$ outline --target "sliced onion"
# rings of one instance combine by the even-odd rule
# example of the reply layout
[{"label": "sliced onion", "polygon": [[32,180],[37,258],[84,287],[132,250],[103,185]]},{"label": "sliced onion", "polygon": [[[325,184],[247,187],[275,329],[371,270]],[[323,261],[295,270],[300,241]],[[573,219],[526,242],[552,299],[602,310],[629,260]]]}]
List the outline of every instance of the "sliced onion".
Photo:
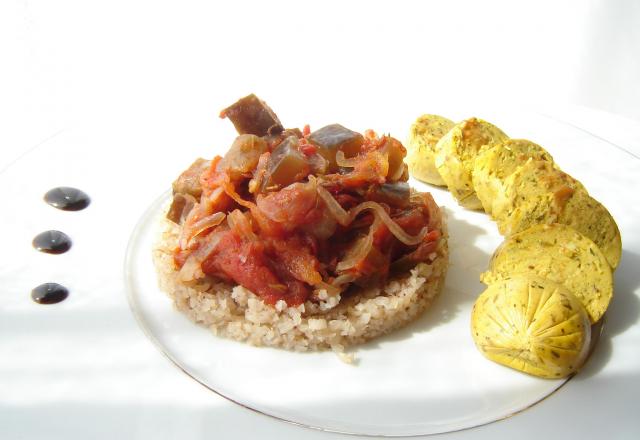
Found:
[{"label": "sliced onion", "polygon": [[188,216],[180,238],[180,245],[183,250],[189,248],[193,242],[193,239],[206,230],[212,227],[219,225],[225,219],[226,215],[222,212],[218,212],[195,221],[192,220],[196,214],[192,217],[191,215]]},{"label": "sliced onion", "polygon": [[340,288],[346,284],[347,284],[356,280],[356,277],[352,274],[343,274],[338,276],[333,280],[331,284],[332,286]]},{"label": "sliced onion", "polygon": [[329,296],[334,296],[340,293],[344,290],[346,285],[356,280],[358,278],[352,274],[343,274],[338,276],[330,283],[323,281],[315,285],[315,292],[324,289]]},{"label": "sliced onion", "polygon": [[351,222],[349,215],[335,199],[327,190],[320,185],[317,185],[317,190],[318,194],[325,204],[327,208],[334,217],[342,226],[348,226]]},{"label": "sliced onion", "polygon": [[403,174],[405,170],[405,166],[403,162],[402,165],[397,167],[394,174],[389,176],[387,176],[387,180],[390,181],[396,181],[400,180],[400,179]]},{"label": "sliced onion", "polygon": [[368,234],[358,239],[347,252],[344,260],[339,262],[336,267],[336,271],[343,272],[354,267],[363,260],[370,254],[373,247],[374,239],[374,235],[378,228],[381,222],[380,218],[376,216],[373,223],[371,225]]},{"label": "sliced onion", "polygon": [[192,234],[192,238],[197,236],[205,230],[218,225],[225,219],[225,213],[221,212],[218,212],[203,218],[195,222],[191,227],[193,232]]},{"label": "sliced onion", "polygon": [[244,213],[239,210],[240,209],[235,209],[227,215],[227,222],[231,230],[238,234],[242,238],[251,241],[257,240],[257,237],[254,232],[251,224],[249,220]]},{"label": "sliced onion", "polygon": [[346,167],[353,168],[355,167],[357,163],[357,159],[355,158],[351,158],[349,159],[345,158],[344,152],[340,150],[336,152],[336,164],[341,167]]},{"label": "sliced onion", "polygon": [[263,178],[267,170],[267,167],[270,156],[270,152],[264,152],[260,157],[256,168],[253,173],[253,176],[248,185],[248,189],[250,193],[255,194],[259,189],[262,185]]},{"label": "sliced onion", "polygon": [[204,276],[201,266],[202,261],[198,260],[193,254],[188,257],[178,273],[178,279],[183,282],[187,282],[196,280]]},{"label": "sliced onion", "polygon": [[233,184],[227,181],[224,185],[224,190],[228,196],[232,198],[238,204],[249,209],[255,208],[257,206],[253,203],[245,200],[237,193]]},{"label": "sliced onion", "polygon": [[373,246],[373,236],[370,232],[369,234],[358,239],[357,241],[349,251],[345,259],[339,262],[336,267],[336,271],[341,272],[351,269],[357,265],[361,261],[367,257]]},{"label": "sliced onion", "polygon": [[201,267],[202,263],[218,244],[221,236],[220,234],[214,234],[189,256],[180,270],[178,276],[181,281],[186,282],[195,280],[204,277],[204,274]]},{"label": "sliced onion", "polygon": [[210,212],[214,209],[212,207],[217,203],[219,198],[224,194],[224,189],[221,187],[216,187],[209,196],[201,196],[201,202],[202,210],[205,210],[205,212]]},{"label": "sliced onion", "polygon": [[367,201],[359,204],[348,212],[344,210],[331,194],[319,184],[317,190],[319,195],[325,203],[328,209],[342,226],[347,226],[363,211],[369,209],[373,210],[377,216],[386,225],[389,230],[398,240],[407,245],[412,246],[420,243],[426,235],[429,229],[426,225],[417,236],[412,236],[406,233],[396,222],[391,219],[389,215],[379,203],[371,201]]},{"label": "sliced onion", "polygon": [[416,236],[412,236],[406,233],[389,215],[379,203],[371,201],[366,201],[353,208],[349,211],[349,215],[352,221],[361,212],[367,209],[372,209],[387,227],[392,234],[400,241],[405,244],[411,246],[418,244],[422,242],[427,233],[429,228],[426,225]]}]

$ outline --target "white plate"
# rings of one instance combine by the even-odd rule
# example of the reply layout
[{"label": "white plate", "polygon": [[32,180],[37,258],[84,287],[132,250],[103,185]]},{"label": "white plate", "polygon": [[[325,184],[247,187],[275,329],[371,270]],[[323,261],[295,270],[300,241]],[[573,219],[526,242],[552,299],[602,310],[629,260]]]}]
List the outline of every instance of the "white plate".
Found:
[{"label": "white plate", "polygon": [[[562,384],[528,377],[491,363],[476,352],[467,330],[471,303],[483,287],[477,280],[500,239],[493,224],[482,214],[460,210],[447,192],[434,190],[436,200],[449,208],[452,264],[443,296],[423,318],[405,329],[357,349],[358,366],[342,365],[332,353],[302,354],[249,347],[239,343],[217,339],[173,310],[166,296],[157,290],[150,262],[150,222],[162,199],[158,199],[173,179],[195,156],[221,154],[234,136],[231,127],[212,133],[181,129],[144,130],[139,127],[123,127],[104,132],[90,128],[63,133],[20,159],[0,175],[0,192],[6,208],[1,216],[6,245],[12,254],[3,253],[0,268],[5,293],[0,328],[14,338],[0,341],[8,351],[14,370],[42,355],[45,359],[60,359],[59,381],[21,382],[20,375],[11,376],[20,387],[20,402],[37,402],[50,397],[100,400],[101,393],[113,402],[114,390],[97,386],[97,381],[81,381],[70,367],[83,358],[85,366],[100,365],[109,372],[111,355],[123,360],[126,347],[136,342],[118,338],[118,327],[127,325],[122,306],[126,282],[135,288],[130,294],[144,329],[183,370],[219,393],[267,414],[305,425],[346,432],[404,435],[464,429],[504,417],[533,404]],[[618,287],[605,330],[613,338],[637,321],[637,278],[628,262],[640,255],[640,236],[635,224],[640,215],[640,205],[633,190],[640,170],[639,159],[579,129],[539,115],[515,112],[490,112],[479,110],[461,114],[441,112],[456,119],[475,113],[501,126],[510,136],[529,138],[547,147],[563,168],[582,181],[592,194],[607,206],[619,222],[624,244],[623,261],[615,277]],[[44,192],[57,185],[76,186],[88,192],[93,201],[89,209],[74,214],[58,211],[41,202]],[[70,253],[60,256],[39,255],[28,246],[33,236],[45,229],[60,229],[70,234],[75,243]],[[72,289],[70,297],[56,306],[39,306],[28,299],[29,289],[45,281],[58,281]],[[363,114],[359,120],[340,122],[359,130],[372,126],[393,134],[404,133],[414,114],[383,115],[369,123]],[[629,352],[625,345],[613,354],[606,352],[587,367],[593,375],[606,364],[608,356],[623,356]],[[626,375],[637,362],[625,356],[612,373]],[[83,397],[81,386],[55,395],[61,383],[81,385],[94,394]],[[122,269],[127,242],[131,238],[126,281]],[[330,121],[331,111],[318,110],[318,120]],[[579,387],[588,387],[591,377],[579,375]],[[28,336],[34,326],[42,330],[37,340]],[[565,392],[563,387],[546,402]]]},{"label": "white plate", "polygon": [[[156,200],[142,217],[132,236],[125,266],[130,303],[139,322],[152,341],[183,371],[208,388],[239,404],[282,420],[323,430],[363,435],[408,436],[440,433],[468,429],[508,417],[530,407],[551,394],[564,384],[566,380],[545,380],[518,373],[484,359],[474,346],[469,333],[469,319],[472,304],[483,288],[478,280],[493,251],[502,240],[487,215],[458,208],[446,191],[412,181],[413,185],[433,192],[437,202],[448,207],[448,222],[450,230],[451,264],[442,298],[418,320],[402,330],[354,348],[356,366],[343,364],[332,352],[299,353],[267,348],[259,348],[213,336],[207,329],[195,325],[173,308],[169,299],[158,290],[150,250],[157,234],[156,224],[169,197],[168,193]],[[571,163],[578,174],[583,161],[592,161],[602,146],[591,138],[591,143],[585,143],[585,134],[573,129],[551,131],[555,123],[539,116],[527,115],[508,124],[505,118],[493,119],[509,133],[518,133],[516,121],[526,122],[555,140],[538,141],[546,145],[563,144],[568,148],[582,148],[579,160],[564,158],[561,151],[552,151],[560,164]]]}]

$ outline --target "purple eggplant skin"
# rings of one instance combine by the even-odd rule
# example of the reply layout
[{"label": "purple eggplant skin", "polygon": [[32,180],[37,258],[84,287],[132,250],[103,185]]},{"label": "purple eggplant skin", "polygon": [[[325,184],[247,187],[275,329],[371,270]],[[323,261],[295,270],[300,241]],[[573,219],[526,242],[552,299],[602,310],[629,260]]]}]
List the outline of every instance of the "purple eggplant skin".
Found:
[{"label": "purple eggplant skin", "polygon": [[211,166],[211,161],[202,158],[198,158],[172,183],[173,194],[181,193],[185,194],[189,194],[198,199],[201,197],[202,189],[200,182],[200,175]]},{"label": "purple eggplant skin", "polygon": [[318,147],[318,153],[328,160],[331,171],[337,171],[336,158],[337,151],[342,151],[347,158],[357,155],[364,141],[364,137],[359,133],[353,131],[339,124],[332,124],[321,128],[310,134],[308,141]]},{"label": "purple eggplant skin", "polygon": [[278,134],[282,132],[284,128],[277,116],[269,106],[255,95],[250,94],[223,110],[220,114],[221,118],[228,117],[231,121],[239,134],[252,134],[258,136],[264,136]]},{"label": "purple eggplant skin", "polygon": [[276,147],[271,154],[267,167],[267,172],[263,184],[263,189],[274,188],[281,188],[297,181],[310,173],[310,165],[304,154],[299,151],[299,139],[295,136],[289,136]]}]

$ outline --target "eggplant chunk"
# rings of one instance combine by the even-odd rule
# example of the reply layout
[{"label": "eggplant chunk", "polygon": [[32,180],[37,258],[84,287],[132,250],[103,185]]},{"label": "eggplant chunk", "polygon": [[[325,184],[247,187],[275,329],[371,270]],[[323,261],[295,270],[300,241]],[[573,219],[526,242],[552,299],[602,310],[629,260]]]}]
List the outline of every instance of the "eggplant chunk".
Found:
[{"label": "eggplant chunk", "polygon": [[182,173],[172,184],[173,194],[181,193],[190,195],[198,199],[200,198],[202,191],[200,180],[201,174],[210,167],[211,162],[202,158],[199,158],[191,164],[189,168]]},{"label": "eggplant chunk", "polygon": [[330,169],[333,171],[337,170],[336,157],[337,150],[343,151],[346,158],[356,156],[360,151],[361,146],[364,142],[364,138],[361,134],[346,128],[339,124],[331,124],[317,130],[310,134],[308,140],[318,147],[318,153],[324,157],[329,163]]},{"label": "eggplant chunk", "polygon": [[280,143],[290,136],[294,136],[300,139],[304,137],[300,129],[296,128],[288,128],[281,132],[281,133],[269,135],[261,137],[268,145],[270,150],[274,150]]},{"label": "eggplant chunk", "polygon": [[166,217],[171,221],[177,224],[182,224],[186,218],[189,213],[193,208],[197,202],[195,198],[191,194],[176,193],[174,195],[172,203],[167,213]]},{"label": "eggplant chunk", "polygon": [[254,94],[250,94],[225,109],[221,113],[221,117],[228,117],[231,121],[239,134],[252,134],[258,136],[263,136],[281,133],[284,129],[277,116],[265,102],[261,100]]},{"label": "eggplant chunk", "polygon": [[273,187],[283,187],[300,180],[310,173],[310,165],[303,153],[298,150],[299,140],[294,136],[290,136],[278,145],[272,152],[267,166],[267,170],[263,184],[263,189],[269,189]]},{"label": "eggplant chunk", "polygon": [[409,206],[410,202],[410,187],[408,183],[403,181],[398,181],[391,183],[387,183],[377,186],[372,186],[367,193],[366,198],[373,201],[386,204],[392,206],[402,208]]},{"label": "eggplant chunk", "polygon": [[228,172],[233,180],[241,178],[244,175],[249,174],[254,170],[258,163],[259,157],[268,150],[268,145],[266,141],[260,137],[252,134],[242,134],[237,137],[225,155],[221,163],[221,167]]}]

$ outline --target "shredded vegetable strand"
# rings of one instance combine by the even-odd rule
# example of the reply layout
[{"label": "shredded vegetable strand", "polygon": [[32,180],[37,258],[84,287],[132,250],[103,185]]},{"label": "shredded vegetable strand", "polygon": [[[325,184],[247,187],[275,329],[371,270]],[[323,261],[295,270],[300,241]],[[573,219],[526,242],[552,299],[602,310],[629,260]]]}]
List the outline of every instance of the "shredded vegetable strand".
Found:
[{"label": "shredded vegetable strand", "polygon": [[237,233],[244,239],[251,241],[257,241],[258,238],[253,231],[251,224],[248,218],[240,210],[236,209],[227,215],[227,222],[231,230]]},{"label": "shredded vegetable strand", "polygon": [[226,216],[223,212],[218,212],[211,215],[205,217],[196,221],[188,227],[188,235],[185,237],[186,241],[186,245],[183,249],[187,248],[192,244],[194,239],[204,231],[210,228],[218,225],[223,222]]},{"label": "shredded vegetable strand", "polygon": [[348,159],[346,158],[343,151],[339,150],[336,154],[336,164],[341,167],[346,167],[353,168],[355,167],[357,163],[357,159],[356,158],[352,158]]},{"label": "shredded vegetable strand", "polygon": [[405,232],[389,215],[379,203],[371,201],[364,202],[353,208],[348,212],[344,210],[331,194],[319,184],[317,190],[319,195],[326,204],[328,209],[342,226],[347,226],[363,211],[369,209],[373,210],[378,217],[382,220],[392,234],[400,241],[405,244],[410,246],[418,244],[422,242],[428,231],[428,227],[425,226],[418,235],[412,236]]},{"label": "shredded vegetable strand", "polygon": [[400,241],[405,244],[410,246],[418,244],[422,242],[428,231],[428,227],[425,226],[416,236],[412,236],[406,233],[389,215],[379,203],[371,201],[366,201],[353,208],[349,212],[350,220],[353,221],[358,214],[367,209],[373,209],[375,212],[385,224],[391,233]]},{"label": "shredded vegetable strand", "polygon": [[203,245],[202,245],[188,257],[185,263],[180,270],[178,275],[180,280],[185,282],[195,280],[204,276],[201,265],[202,263],[207,257],[218,245],[220,238],[220,234],[213,234],[213,236],[207,239]]},{"label": "shredded vegetable strand", "polygon": [[332,286],[339,287],[352,282],[355,281],[356,277],[352,274],[344,274],[337,276],[331,283]]},{"label": "shredded vegetable strand", "polygon": [[341,225],[346,227],[351,223],[350,216],[327,190],[320,185],[317,185],[317,189],[318,195],[322,198],[327,208],[335,218],[337,222]]},{"label": "shredded vegetable strand", "polygon": [[356,266],[361,261],[367,258],[373,247],[374,239],[374,235],[378,228],[381,222],[380,217],[376,216],[374,221],[369,230],[368,235],[361,237],[353,248],[351,252],[347,252],[348,256],[337,264],[336,269],[339,273],[350,269]]},{"label": "shredded vegetable strand", "polygon": [[257,207],[254,203],[244,200],[236,191],[234,185],[229,182],[225,182],[224,186],[224,190],[228,196],[232,198],[235,202],[244,207],[250,209]]}]

